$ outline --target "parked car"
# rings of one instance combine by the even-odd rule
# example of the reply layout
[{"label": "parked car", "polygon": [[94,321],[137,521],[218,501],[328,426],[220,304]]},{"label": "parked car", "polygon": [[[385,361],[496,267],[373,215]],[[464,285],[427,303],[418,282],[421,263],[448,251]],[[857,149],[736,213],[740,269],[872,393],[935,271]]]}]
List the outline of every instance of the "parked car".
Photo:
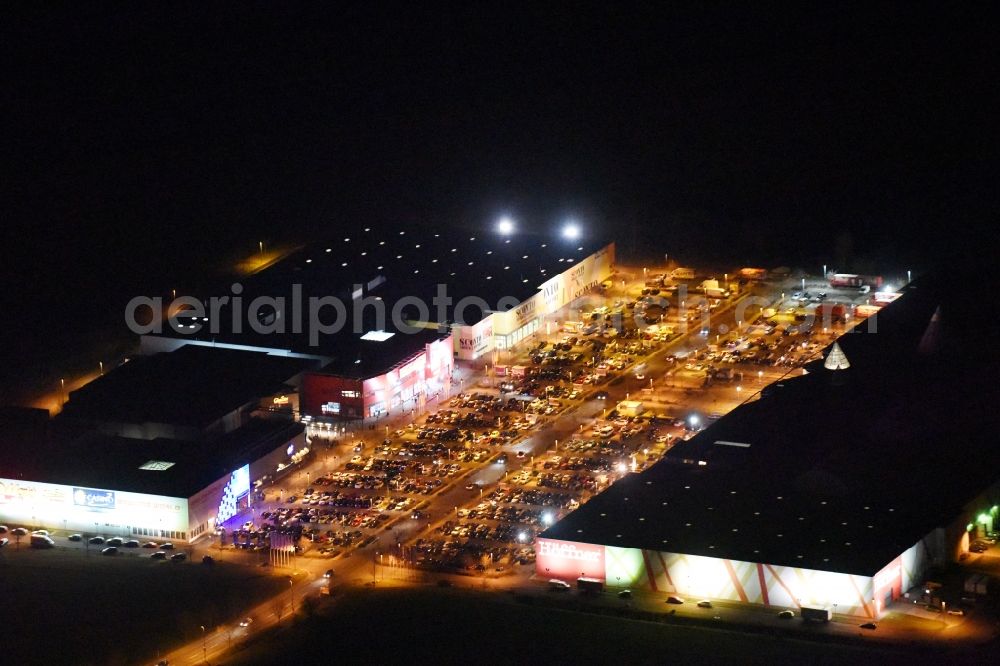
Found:
[{"label": "parked car", "polygon": [[240,621],[239,626],[245,628],[250,626],[254,621],[252,617],[247,617]]},{"label": "parked car", "polygon": [[186,554],[182,552],[178,552],[170,556],[170,560],[176,562],[180,562],[186,560]]},{"label": "parked car", "polygon": [[101,554],[105,556],[114,556],[118,554],[118,548],[115,546],[110,546],[102,549]]},{"label": "parked car", "polygon": [[103,545],[105,542],[104,538],[99,536],[95,536],[88,539],[88,543],[92,545]]},{"label": "parked car", "polygon": [[167,555],[165,551],[157,551],[149,555],[151,559],[161,560],[165,560]]},{"label": "parked car", "polygon": [[32,534],[30,544],[32,548],[42,548],[42,549],[55,547],[55,542],[48,536],[44,534]]},{"label": "parked car", "polygon": [[137,540],[128,540],[123,543],[123,547],[130,548],[137,548],[140,546],[140,542]]},{"label": "parked car", "polygon": [[144,548],[153,549],[158,548],[158,544],[154,543],[156,542],[147,542],[143,543],[141,547]]},{"label": "parked car", "polygon": [[778,613],[778,618],[783,619],[790,619],[795,617],[795,613],[790,610],[783,610]]},{"label": "parked car", "polygon": [[702,600],[697,603],[697,607],[702,608],[713,608],[712,602],[708,600]]},{"label": "parked car", "polygon": [[78,534],[72,534],[67,537],[68,541],[77,542],[81,542],[82,540],[82,535]]},{"label": "parked car", "polygon": [[632,591],[627,589],[626,590],[622,590],[617,593],[617,597],[623,599],[632,599]]},{"label": "parked car", "polygon": [[874,622],[867,622],[860,625],[860,628],[869,630],[873,630],[877,629],[877,624]]},{"label": "parked car", "polygon": [[684,599],[677,596],[671,595],[666,599],[666,603],[671,604],[679,605],[684,603]]},{"label": "parked car", "polygon": [[118,547],[123,545],[124,541],[121,537],[114,537],[106,540],[106,545],[111,546]]}]

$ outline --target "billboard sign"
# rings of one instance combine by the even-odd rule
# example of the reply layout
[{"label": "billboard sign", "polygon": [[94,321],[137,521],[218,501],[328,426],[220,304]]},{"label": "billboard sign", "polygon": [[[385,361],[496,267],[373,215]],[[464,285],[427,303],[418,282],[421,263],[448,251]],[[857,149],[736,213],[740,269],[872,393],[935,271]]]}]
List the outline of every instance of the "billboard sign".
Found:
[{"label": "billboard sign", "polygon": [[539,575],[570,580],[583,577],[605,580],[605,546],[582,543],[539,538],[536,545],[536,571]]},{"label": "billboard sign", "polygon": [[115,493],[112,491],[83,488],[74,487],[72,492],[73,504],[77,506],[86,507],[90,509],[107,510],[111,510],[115,509]]}]

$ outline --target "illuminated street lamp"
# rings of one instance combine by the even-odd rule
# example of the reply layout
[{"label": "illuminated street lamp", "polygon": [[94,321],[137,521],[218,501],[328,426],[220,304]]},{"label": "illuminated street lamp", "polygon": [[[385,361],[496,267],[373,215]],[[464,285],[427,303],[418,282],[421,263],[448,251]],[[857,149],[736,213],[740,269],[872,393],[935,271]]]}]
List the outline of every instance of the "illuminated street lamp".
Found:
[{"label": "illuminated street lamp", "polygon": [[501,217],[496,226],[497,232],[503,235],[511,235],[514,231],[514,221],[508,216]]},{"label": "illuminated street lamp", "polygon": [[574,222],[568,222],[563,226],[562,233],[563,237],[570,240],[574,240],[579,238],[581,231],[579,225]]}]

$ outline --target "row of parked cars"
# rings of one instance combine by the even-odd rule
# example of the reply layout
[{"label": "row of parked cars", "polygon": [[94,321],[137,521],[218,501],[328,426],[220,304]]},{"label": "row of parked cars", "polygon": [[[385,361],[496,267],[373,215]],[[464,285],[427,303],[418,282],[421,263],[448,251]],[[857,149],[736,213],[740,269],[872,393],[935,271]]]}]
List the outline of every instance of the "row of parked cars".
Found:
[{"label": "row of parked cars", "polygon": [[[114,556],[118,554],[120,548],[159,548],[151,555],[151,559],[167,559],[168,555],[166,551],[174,549],[173,543],[158,544],[154,542],[141,543],[135,539],[126,540],[120,537],[105,538],[101,536],[94,536],[86,539],[87,545],[102,546],[101,554],[105,556]],[[49,531],[42,529],[30,531],[26,528],[18,527],[10,530],[5,526],[0,525],[0,534],[9,533],[16,537],[30,536],[30,547],[38,549],[55,548],[56,543]],[[84,542],[84,536],[78,533],[67,535],[67,540],[71,542]],[[179,552],[168,556],[173,561],[182,561],[186,559],[186,553]],[[10,540],[5,538],[0,539],[0,547],[5,546]]]}]

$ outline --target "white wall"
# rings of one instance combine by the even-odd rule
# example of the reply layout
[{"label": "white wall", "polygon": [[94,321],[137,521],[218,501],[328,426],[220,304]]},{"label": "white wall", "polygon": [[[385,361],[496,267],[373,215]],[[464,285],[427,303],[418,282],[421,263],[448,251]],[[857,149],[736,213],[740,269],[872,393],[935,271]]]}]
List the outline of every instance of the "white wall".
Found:
[{"label": "white wall", "polygon": [[[106,536],[131,536],[132,527],[141,527],[151,530],[169,530],[188,533],[188,504],[186,499],[154,495],[7,479],[0,479],[0,521],[10,527],[19,526],[75,531]],[[90,501],[80,494],[79,490],[92,491]]]}]

